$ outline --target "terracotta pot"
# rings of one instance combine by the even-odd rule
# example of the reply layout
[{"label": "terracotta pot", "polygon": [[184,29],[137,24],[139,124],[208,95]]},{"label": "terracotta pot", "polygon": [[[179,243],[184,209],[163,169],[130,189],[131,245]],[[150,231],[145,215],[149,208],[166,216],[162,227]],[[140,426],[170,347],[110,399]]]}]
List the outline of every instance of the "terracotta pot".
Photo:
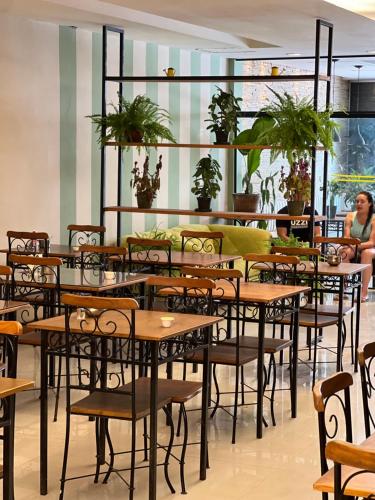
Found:
[{"label": "terracotta pot", "polygon": [[130,139],[130,142],[139,143],[141,143],[143,138],[143,134],[141,131],[135,130],[133,130],[128,132],[128,135]]},{"label": "terracotta pot", "polygon": [[197,211],[210,212],[211,210],[211,206],[210,208],[211,202],[211,198],[209,197],[198,197],[197,200],[198,204],[198,208]]},{"label": "terracotta pot", "polygon": [[288,209],[288,214],[292,216],[299,216],[303,215],[304,210],[305,206],[305,202],[303,201],[288,201],[287,205]]},{"label": "terracotta pot", "polygon": [[136,195],[138,208],[148,209],[152,207],[152,202],[153,200],[152,193],[148,192],[141,192]]},{"label": "terracotta pot", "polygon": [[251,194],[237,193],[233,193],[233,202],[234,208],[233,208],[235,212],[249,212],[254,213],[257,211],[259,200],[259,194]]}]

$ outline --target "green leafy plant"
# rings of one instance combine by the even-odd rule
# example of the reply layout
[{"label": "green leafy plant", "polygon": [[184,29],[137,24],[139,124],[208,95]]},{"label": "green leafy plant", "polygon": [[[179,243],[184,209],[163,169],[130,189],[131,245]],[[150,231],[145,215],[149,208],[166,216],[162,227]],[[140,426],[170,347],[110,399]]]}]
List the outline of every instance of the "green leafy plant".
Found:
[{"label": "green leafy plant", "polygon": [[271,162],[275,161],[280,155],[288,160],[291,166],[296,160],[296,158],[311,158],[311,147],[315,145],[321,146],[334,156],[333,132],[338,130],[339,126],[336,122],[331,119],[332,110],[318,111],[314,110],[312,99],[305,98],[299,99],[286,92],[281,94],[270,89],[276,98],[275,101],[264,107],[260,111],[274,120],[274,126],[268,128],[260,135],[259,140],[264,144],[275,147],[271,151]]},{"label": "green leafy plant", "polygon": [[278,237],[272,239],[271,245],[273,246],[282,247],[308,247],[308,242],[302,242],[299,237],[294,236],[293,232],[291,231],[287,240],[286,241]]},{"label": "green leafy plant", "polygon": [[[275,213],[275,202],[276,198],[275,189],[275,178],[278,174],[278,171],[263,177],[259,171],[256,171],[256,174],[260,181],[260,197],[261,213]],[[260,229],[267,229],[268,225],[268,221],[262,220],[258,222],[257,227]]]},{"label": "green leafy plant", "polygon": [[136,96],[132,102],[128,101],[123,97],[119,95],[119,102],[118,106],[111,104],[114,111],[109,113],[105,116],[99,115],[88,116],[96,126],[96,132],[101,133],[103,127],[105,127],[105,133],[104,137],[99,137],[98,142],[103,144],[109,141],[113,140],[119,143],[124,143],[133,142],[157,143],[164,139],[175,144],[176,140],[169,129],[163,122],[171,123],[170,114],[165,110],[161,108],[149,98],[143,95]]},{"label": "green leafy plant", "polygon": [[239,105],[243,98],[236,98],[232,91],[227,92],[223,91],[220,87],[216,87],[218,91],[212,96],[210,105],[208,107],[210,118],[204,121],[211,122],[207,129],[214,132],[226,134],[227,137],[229,133],[234,133],[238,131],[238,119],[237,114],[241,109]]},{"label": "green leafy plant", "polygon": [[160,228],[160,224],[152,227],[149,231],[143,232],[135,232],[135,235],[139,238],[143,238],[159,240],[171,240],[173,248],[180,248],[181,238],[177,235],[170,231]]},{"label": "green leafy plant", "polygon": [[[262,140],[268,130],[274,126],[274,122],[273,118],[265,117],[259,117],[253,123],[252,127],[243,131],[234,139],[233,144],[238,145],[251,145],[258,146],[262,145]],[[259,168],[261,160],[262,148],[257,149],[240,149],[239,151],[242,155],[246,164],[246,172],[243,178],[242,182],[245,194],[252,194],[253,192],[252,176]]]},{"label": "green leafy plant", "polygon": [[220,164],[208,154],[208,156],[200,159],[196,165],[196,170],[193,176],[194,180],[194,185],[191,189],[191,192],[198,197],[209,198],[216,198],[217,194],[220,190],[220,186],[218,182],[222,180],[222,175],[220,169]]}]

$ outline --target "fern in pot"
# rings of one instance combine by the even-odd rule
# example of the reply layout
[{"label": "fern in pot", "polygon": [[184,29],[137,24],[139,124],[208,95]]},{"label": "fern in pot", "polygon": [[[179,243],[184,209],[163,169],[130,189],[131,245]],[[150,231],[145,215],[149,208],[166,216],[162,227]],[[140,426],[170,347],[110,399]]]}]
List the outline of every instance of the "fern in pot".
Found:
[{"label": "fern in pot", "polygon": [[194,185],[191,189],[192,193],[197,196],[198,208],[196,211],[211,211],[210,204],[211,204],[211,200],[216,198],[217,194],[220,190],[220,186],[218,181],[222,181],[222,175],[220,169],[220,164],[208,154],[207,157],[202,157],[198,162],[196,166],[196,170],[193,176],[194,180]]}]

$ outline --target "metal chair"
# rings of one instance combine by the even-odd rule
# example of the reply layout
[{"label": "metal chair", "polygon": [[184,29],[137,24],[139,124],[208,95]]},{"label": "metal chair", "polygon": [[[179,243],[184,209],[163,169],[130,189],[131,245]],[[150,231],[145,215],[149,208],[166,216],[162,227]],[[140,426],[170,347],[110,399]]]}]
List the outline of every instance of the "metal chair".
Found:
[{"label": "metal chair", "polygon": [[[96,453],[96,465],[95,472],[84,477],[94,476],[94,482],[98,482],[102,463],[104,463],[104,453],[105,441],[108,443],[110,458],[103,482],[106,483],[113,472],[119,473],[125,470],[114,468],[115,453],[109,430],[109,419],[125,420],[131,424],[131,430],[129,500],[134,498],[135,461],[136,447],[136,425],[138,421],[147,417],[150,413],[150,398],[149,385],[143,377],[137,378],[137,367],[143,363],[136,339],[136,329],[135,312],[139,305],[134,299],[81,296],[66,294],[63,298],[66,325],[65,342],[66,346],[65,355],[67,384],[66,433],[61,479],[60,500],[63,500],[66,482],[78,477],[67,477],[68,456],[70,440],[71,418],[76,415],[93,417],[95,421]],[[111,377],[107,370],[108,366],[119,366],[128,365],[128,383],[124,385],[120,377]],[[171,436],[167,449],[164,464],[165,477],[172,494],[174,491],[168,476],[168,464],[173,438],[173,425],[171,425]],[[158,394],[157,409],[162,409],[167,413],[166,407],[171,401],[169,397]],[[116,352],[109,348],[112,339],[117,339],[117,348]],[[78,319],[76,312],[77,308],[86,313],[84,319]],[[75,374],[78,359],[79,377]],[[82,391],[86,393],[87,397],[82,397]]]},{"label": "metal chair", "polygon": [[48,256],[49,248],[49,235],[45,232],[35,232],[13,231],[7,231],[8,244],[7,263],[9,265],[9,255],[12,253],[30,255],[42,254],[44,257]]},{"label": "metal chair", "polygon": [[141,238],[127,237],[129,270],[131,272],[148,272],[154,274],[162,273],[163,269],[167,271],[170,277],[172,271],[171,254],[172,242],[169,240],[160,240]]},{"label": "metal chair", "polygon": [[182,240],[181,247],[181,251],[184,252],[188,244],[190,247],[190,251],[194,252],[213,253],[222,254],[222,249],[224,234],[219,231],[214,232],[208,231],[196,231],[184,230],[180,233]]},{"label": "metal chair", "polygon": [[104,233],[106,232],[106,228],[104,226],[92,225],[83,225],[71,224],[66,227],[69,232],[69,246],[75,245],[79,246],[84,245],[100,245],[104,237]]},{"label": "metal chair", "polygon": [[317,383],[313,388],[313,393],[314,407],[318,414],[321,477],[314,484],[314,489],[321,491],[323,500],[328,500],[328,494],[333,485],[332,478],[328,473],[329,469],[327,461],[326,450],[327,441],[342,437],[346,441],[351,443],[353,440],[350,397],[350,388],[353,384],[353,379],[350,373],[344,372],[339,372]]},{"label": "metal chair", "polygon": [[86,245],[81,245],[79,250],[81,253],[81,259],[80,264],[82,269],[91,269],[103,271],[108,271],[112,270],[118,272],[124,272],[126,268],[126,258],[127,252],[126,248],[114,246]]},{"label": "metal chair", "polygon": [[371,405],[371,400],[374,390],[375,392],[374,375],[375,341],[361,345],[358,349],[358,359],[360,370],[362,395],[365,429],[366,437],[370,437],[371,433],[375,431],[375,416],[372,408],[373,406],[373,400]]}]

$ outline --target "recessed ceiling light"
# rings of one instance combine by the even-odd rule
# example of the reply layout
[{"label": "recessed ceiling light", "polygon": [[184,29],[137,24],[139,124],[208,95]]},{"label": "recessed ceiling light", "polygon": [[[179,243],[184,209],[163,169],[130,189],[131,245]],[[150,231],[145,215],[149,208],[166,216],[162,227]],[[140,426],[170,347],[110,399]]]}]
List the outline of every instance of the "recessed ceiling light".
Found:
[{"label": "recessed ceiling light", "polygon": [[367,50],[366,53],[371,54],[375,54],[375,50]]},{"label": "recessed ceiling light", "polygon": [[287,53],[288,56],[296,57],[301,56],[301,53],[297,53],[291,52],[292,53]]}]

